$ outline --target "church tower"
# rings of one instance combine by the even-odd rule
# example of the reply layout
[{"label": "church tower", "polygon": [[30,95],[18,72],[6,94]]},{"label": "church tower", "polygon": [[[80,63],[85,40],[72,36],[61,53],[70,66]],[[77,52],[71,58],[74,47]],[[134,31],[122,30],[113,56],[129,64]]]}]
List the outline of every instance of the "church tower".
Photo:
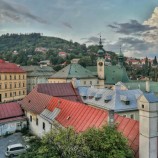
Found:
[{"label": "church tower", "polygon": [[104,51],[101,39],[101,35],[100,37],[99,46],[98,45],[99,49],[98,51],[97,54],[98,52],[97,66],[97,71],[98,77],[100,80],[104,80],[105,78],[104,70],[105,62],[104,55],[105,49]]},{"label": "church tower", "polygon": [[118,64],[122,67],[123,67],[124,57],[123,53],[122,52],[120,47],[120,52],[118,58]]}]

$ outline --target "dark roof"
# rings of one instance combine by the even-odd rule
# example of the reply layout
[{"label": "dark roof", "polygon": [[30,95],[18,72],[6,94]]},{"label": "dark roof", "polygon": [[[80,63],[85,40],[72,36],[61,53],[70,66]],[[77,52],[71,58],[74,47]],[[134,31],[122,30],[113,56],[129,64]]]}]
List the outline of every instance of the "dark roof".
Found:
[{"label": "dark roof", "polygon": [[16,65],[16,64],[5,62],[4,60],[0,59],[0,72],[6,72],[19,73],[25,73],[25,71],[21,68]]},{"label": "dark roof", "polygon": [[0,120],[11,119],[16,117],[20,117],[24,115],[24,114],[19,104],[15,102],[10,102],[12,103],[8,103],[0,104]]},{"label": "dark roof", "polygon": [[48,66],[41,66],[43,67],[39,66],[34,66],[30,65],[32,66],[22,66],[23,69],[27,72],[27,76],[31,77],[38,76],[43,76],[48,77],[52,76],[55,72],[55,71],[52,67]]},{"label": "dark roof", "polygon": [[[96,127],[98,128],[106,124],[107,124],[108,118],[108,113],[106,110],[100,109],[87,105],[80,103],[70,101],[59,98],[53,97],[50,103],[47,107],[48,110],[53,112],[55,108],[61,109],[60,110],[59,114],[55,118],[63,127],[67,127],[72,126],[77,132],[81,132],[91,127]],[[117,126],[117,130],[123,133],[124,136],[128,139],[130,147],[132,148],[136,157],[138,156],[139,144],[139,122],[135,120],[128,118],[123,117],[117,114],[114,115],[115,123],[119,124]],[[60,100],[60,105],[59,103]]]},{"label": "dark roof", "polygon": [[20,103],[25,110],[31,111],[35,113],[40,114],[49,103],[53,95],[54,96],[62,98],[73,101],[82,102],[82,100],[79,95],[76,89],[74,89],[71,83],[48,83],[44,84],[39,84],[23,99]]},{"label": "dark roof", "polygon": [[73,88],[73,87],[72,83],[46,83],[42,84],[38,84],[37,89],[38,92],[41,93],[51,96],[58,97],[66,99],[73,101],[82,102],[82,100],[79,94],[77,89]]}]

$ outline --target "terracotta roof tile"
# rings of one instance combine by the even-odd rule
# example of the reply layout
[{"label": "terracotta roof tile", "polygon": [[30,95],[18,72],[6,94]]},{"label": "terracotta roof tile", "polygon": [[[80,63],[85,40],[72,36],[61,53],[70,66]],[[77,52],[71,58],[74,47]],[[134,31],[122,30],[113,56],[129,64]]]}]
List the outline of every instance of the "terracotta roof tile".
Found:
[{"label": "terracotta roof tile", "polygon": [[[101,126],[106,124],[108,120],[108,113],[106,110],[100,109],[87,105],[62,99],[60,98],[53,97],[49,104],[46,108],[52,112],[55,108],[59,108],[61,110],[57,117],[55,118],[62,126],[66,127],[71,126],[78,132],[82,132],[91,127],[101,127]],[[139,142],[139,125],[138,121],[127,118],[120,116],[117,114],[114,115],[115,123],[116,121],[118,125],[117,127],[118,131],[122,132],[125,137],[129,140],[129,144],[132,148],[136,156],[138,154]]]},{"label": "terracotta roof tile", "polygon": [[10,102],[12,103],[8,103],[0,104],[0,120],[2,120],[15,117],[21,116],[25,115],[24,114],[19,104],[15,102]]},{"label": "terracotta roof tile", "polygon": [[7,72],[18,73],[25,73],[25,71],[21,68],[16,65],[16,64],[5,62],[4,60],[0,59],[0,72],[4,72],[9,73]]}]

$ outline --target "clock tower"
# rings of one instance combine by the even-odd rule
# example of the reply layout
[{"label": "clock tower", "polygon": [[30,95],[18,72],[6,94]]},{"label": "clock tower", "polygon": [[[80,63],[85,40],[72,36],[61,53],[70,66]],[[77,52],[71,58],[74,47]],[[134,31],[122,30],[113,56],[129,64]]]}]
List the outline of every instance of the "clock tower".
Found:
[{"label": "clock tower", "polygon": [[97,53],[98,53],[97,66],[97,71],[98,77],[100,80],[104,80],[105,79],[104,75],[105,77],[104,72],[105,60],[103,56],[104,56],[105,49],[104,51],[101,39],[101,35],[100,37],[99,45],[99,49]]}]

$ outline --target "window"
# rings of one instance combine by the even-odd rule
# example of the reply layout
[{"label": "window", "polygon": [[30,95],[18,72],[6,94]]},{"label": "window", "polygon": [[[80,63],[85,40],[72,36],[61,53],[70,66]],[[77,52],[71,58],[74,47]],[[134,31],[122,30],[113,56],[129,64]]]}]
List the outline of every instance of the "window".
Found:
[{"label": "window", "polygon": [[19,95],[21,95],[21,91],[19,91]]},{"label": "window", "polygon": [[144,105],[142,105],[142,108],[144,108]]},{"label": "window", "polygon": [[19,78],[20,80],[20,76],[19,74]]},{"label": "window", "polygon": [[38,118],[36,118],[36,124],[38,127]]},{"label": "window", "polygon": [[23,95],[25,95],[25,91],[23,91]]},{"label": "window", "polygon": [[99,81],[97,81],[97,84],[99,84]]},{"label": "window", "polygon": [[121,116],[126,117],[128,116],[125,114]]},{"label": "window", "polygon": [[30,122],[32,122],[32,116],[30,114]]},{"label": "window", "polygon": [[7,93],[5,93],[5,98],[7,98]]},{"label": "window", "polygon": [[19,87],[21,87],[21,83],[19,83]]},{"label": "window", "polygon": [[16,75],[14,75],[14,79],[16,80]]},{"label": "window", "polygon": [[84,81],[84,85],[86,85],[86,81]]},{"label": "window", "polygon": [[1,79],[1,74],[0,76],[0,81]]},{"label": "window", "polygon": [[13,92],[13,95],[16,96],[16,92]]},{"label": "window", "polygon": [[2,85],[0,83],[0,89],[2,89]]},{"label": "window", "polygon": [[7,80],[7,75],[5,75],[5,80]]},{"label": "window", "polygon": [[10,80],[12,80],[12,76],[10,74]]},{"label": "window", "polygon": [[25,83],[23,83],[23,87],[25,87]]},{"label": "window", "polygon": [[131,114],[130,117],[131,119],[135,119],[134,114]]},{"label": "window", "polygon": [[25,76],[23,74],[23,79],[25,79]]},{"label": "window", "polygon": [[45,123],[43,121],[43,130],[45,130]]},{"label": "window", "polygon": [[7,89],[7,84],[5,84],[5,89]]},{"label": "window", "polygon": [[92,81],[90,81],[90,85],[92,85]]},{"label": "window", "polygon": [[12,97],[12,92],[10,92],[10,97]]},{"label": "window", "polygon": [[16,88],[16,83],[14,83],[14,88]]},{"label": "window", "polygon": [[10,84],[10,90],[12,88],[12,84]]}]

